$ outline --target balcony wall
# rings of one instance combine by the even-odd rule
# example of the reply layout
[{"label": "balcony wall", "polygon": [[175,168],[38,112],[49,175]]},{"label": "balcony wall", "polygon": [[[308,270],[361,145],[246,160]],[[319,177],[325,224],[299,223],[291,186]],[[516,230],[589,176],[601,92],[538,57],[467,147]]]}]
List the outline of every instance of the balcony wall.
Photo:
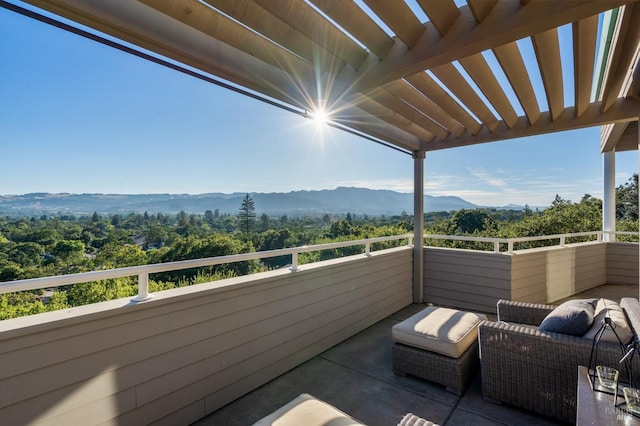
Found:
[{"label": "balcony wall", "polygon": [[299,272],[276,271],[158,293],[154,300],[136,305],[122,299],[73,309],[0,322],[0,416],[3,424],[99,424],[137,425],[158,422],[162,424],[186,424],[199,419],[400,309],[412,302],[412,249],[406,247],[372,253],[371,257],[357,256],[302,266]]},{"label": "balcony wall", "polygon": [[494,312],[497,300],[502,298],[509,299],[511,295],[511,266],[510,257],[499,253],[443,248],[425,247],[424,300],[430,303],[486,312]]},{"label": "balcony wall", "polygon": [[550,303],[605,283],[638,284],[638,244],[593,242],[518,251],[512,254],[426,247],[425,252],[425,272],[424,289],[425,301],[432,303],[494,313],[497,301],[502,298],[533,303]]},{"label": "balcony wall", "polygon": [[618,284],[633,284],[639,282],[639,267],[638,263],[639,257],[639,245],[634,243],[627,243],[617,242],[615,243],[608,243],[607,248],[607,268],[606,270],[607,282]]}]

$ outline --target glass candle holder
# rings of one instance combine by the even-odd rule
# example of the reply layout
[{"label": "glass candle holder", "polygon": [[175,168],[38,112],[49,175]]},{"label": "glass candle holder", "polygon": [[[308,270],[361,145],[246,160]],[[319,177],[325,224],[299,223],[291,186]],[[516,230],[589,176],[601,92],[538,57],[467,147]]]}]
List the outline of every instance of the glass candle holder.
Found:
[{"label": "glass candle holder", "polygon": [[617,390],[618,378],[619,372],[615,368],[604,366],[596,366],[596,371],[598,379],[600,386],[615,393]]},{"label": "glass candle holder", "polygon": [[628,387],[624,387],[623,391],[626,404],[626,410],[636,415],[640,415],[640,389]]}]

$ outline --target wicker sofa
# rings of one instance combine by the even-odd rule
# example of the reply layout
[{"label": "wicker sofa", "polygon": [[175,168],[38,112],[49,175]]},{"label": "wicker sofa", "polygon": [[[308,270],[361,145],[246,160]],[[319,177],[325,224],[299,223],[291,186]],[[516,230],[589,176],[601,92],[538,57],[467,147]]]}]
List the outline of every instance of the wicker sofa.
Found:
[{"label": "wicker sofa", "polygon": [[[499,300],[498,305],[498,321],[485,321],[479,324],[478,334],[481,360],[482,390],[485,399],[495,402],[503,402],[539,413],[567,423],[576,423],[577,365],[588,366],[593,340],[564,334],[540,331],[536,328],[556,306]],[[634,335],[634,339],[639,338],[635,330],[640,330],[640,304],[637,299],[625,298],[620,302]],[[621,357],[620,345],[608,342],[601,342],[598,346],[598,361],[605,365],[616,365]],[[640,371],[640,358],[638,354],[632,358],[632,370],[637,381]]]}]

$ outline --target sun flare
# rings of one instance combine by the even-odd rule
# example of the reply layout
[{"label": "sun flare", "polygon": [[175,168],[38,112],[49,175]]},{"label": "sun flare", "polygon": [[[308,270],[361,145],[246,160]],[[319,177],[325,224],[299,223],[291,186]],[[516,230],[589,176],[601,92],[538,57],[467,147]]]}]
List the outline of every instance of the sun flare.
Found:
[{"label": "sun flare", "polygon": [[328,123],[330,119],[330,117],[326,110],[322,109],[319,109],[312,114],[312,118],[314,122],[317,126],[321,127]]}]

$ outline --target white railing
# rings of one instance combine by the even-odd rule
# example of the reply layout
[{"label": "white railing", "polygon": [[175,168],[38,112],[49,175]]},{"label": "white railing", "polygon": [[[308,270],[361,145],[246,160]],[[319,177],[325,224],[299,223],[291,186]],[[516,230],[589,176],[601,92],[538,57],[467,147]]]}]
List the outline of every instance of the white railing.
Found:
[{"label": "white railing", "polygon": [[293,256],[290,269],[293,273],[299,270],[298,261],[298,255],[301,253],[326,250],[361,245],[365,247],[364,256],[371,256],[371,244],[392,241],[407,240],[407,245],[411,246],[413,242],[413,234],[401,235],[306,246],[224,256],[137,266],[64,275],[20,280],[0,283],[0,294],[14,292],[58,287],[66,285],[78,284],[108,279],[138,276],[138,294],[132,301],[139,302],[154,298],[149,292],[149,274],[217,265],[289,255]]},{"label": "white railing", "polygon": [[[266,251],[207,258],[180,261],[96,271],[74,274],[20,280],[0,283],[0,294],[6,293],[57,287],[67,285],[78,284],[108,279],[138,276],[138,295],[132,299],[136,303],[154,298],[149,292],[149,274],[210,266],[289,255],[291,255],[291,264],[289,271],[294,272],[299,271],[298,257],[300,253],[326,250],[360,245],[364,246],[364,256],[371,256],[371,244],[390,241],[398,241],[406,239],[408,247],[413,245],[413,234],[391,236],[332,243]],[[506,238],[498,238],[425,234],[423,239],[434,239],[458,241],[483,242],[493,244],[493,253],[514,254],[514,243],[549,240],[557,239],[560,247],[564,246],[568,238],[594,236],[596,241],[603,241],[603,234],[616,235],[633,235],[638,236],[639,232],[601,231],[588,232],[530,237]],[[501,245],[506,245],[507,251],[501,251]]]},{"label": "white railing", "polygon": [[[610,231],[591,231],[586,232],[527,237],[505,238],[476,237],[474,236],[457,236],[430,234],[424,236],[425,239],[436,239],[458,241],[484,242],[493,244],[493,251],[496,253],[503,253],[512,254],[515,252],[514,247],[514,243],[532,242],[530,241],[558,240],[558,245],[562,247],[566,245],[566,240],[570,238],[585,237],[593,236],[595,241],[602,241],[605,234],[615,237],[615,235],[631,235],[638,236],[640,232]],[[501,245],[507,245],[507,252],[501,252]]]}]

